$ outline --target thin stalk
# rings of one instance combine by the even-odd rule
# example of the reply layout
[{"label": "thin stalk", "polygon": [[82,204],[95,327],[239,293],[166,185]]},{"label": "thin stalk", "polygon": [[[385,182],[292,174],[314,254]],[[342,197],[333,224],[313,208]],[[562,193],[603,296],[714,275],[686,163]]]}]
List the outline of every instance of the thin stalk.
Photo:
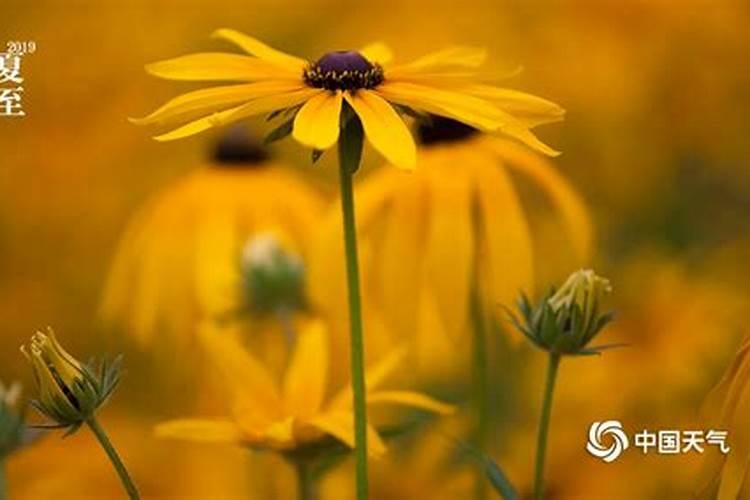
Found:
[{"label": "thin stalk", "polygon": [[343,124],[338,146],[340,170],[340,189],[347,278],[350,331],[350,346],[351,356],[350,365],[354,412],[356,475],[356,500],[364,500],[368,499],[367,446],[367,433],[366,392],[364,370],[364,348],[356,229],[353,186],[353,175],[359,167],[362,149],[363,133],[361,122],[348,110],[351,115]]},{"label": "thin stalk", "polygon": [[[486,323],[478,293],[474,291],[471,298],[471,314],[474,338],[472,355],[473,361],[473,394],[475,409],[475,415],[474,444],[479,451],[486,454],[488,445],[490,416],[489,411],[490,404],[489,399],[488,363],[486,339]],[[483,472],[479,470],[475,486],[475,500],[484,500],[487,495],[487,481]]]},{"label": "thin stalk", "polygon": [[86,422],[107,454],[121,481],[128,495],[131,500],[138,500],[140,497],[138,491],[125,466],[104,430],[100,425],[94,416],[86,421]]},{"label": "thin stalk", "polygon": [[537,446],[537,451],[535,465],[534,494],[534,500],[540,500],[543,498],[543,492],[544,472],[548,435],[554,391],[557,374],[561,356],[557,353],[550,352],[549,356],[545,386],[543,396],[543,400],[538,431]]},{"label": "thin stalk", "polygon": [[315,480],[310,465],[304,460],[299,460],[295,462],[295,466],[298,483],[298,500],[316,500],[317,496],[315,485]]},{"label": "thin stalk", "polygon": [[8,498],[7,489],[6,475],[5,470],[5,464],[3,460],[0,460],[0,500],[5,500]]}]

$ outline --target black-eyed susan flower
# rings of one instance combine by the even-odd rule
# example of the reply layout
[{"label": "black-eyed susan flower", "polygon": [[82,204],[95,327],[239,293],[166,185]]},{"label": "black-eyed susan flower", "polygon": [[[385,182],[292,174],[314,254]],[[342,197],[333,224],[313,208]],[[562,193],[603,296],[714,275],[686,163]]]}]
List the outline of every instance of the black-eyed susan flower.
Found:
[{"label": "black-eyed susan flower", "polygon": [[391,51],[380,42],[358,50],[329,52],[313,62],[282,53],[251,37],[230,29],[219,29],[212,36],[234,43],[247,54],[219,53],[198,53],[147,65],[146,70],[157,77],[175,80],[237,82],[229,85],[198,90],[177,97],[135,123],[166,125],[182,123],[178,128],[157,136],[158,141],[178,139],[251,116],[269,113],[286,120],[277,130],[291,133],[298,142],[316,150],[325,150],[337,143],[342,122],[342,109],[350,107],[359,119],[369,142],[393,165],[412,169],[416,162],[415,144],[400,114],[428,113],[448,117],[487,132],[501,132],[549,155],[556,153],[536,138],[530,129],[538,125],[562,120],[563,112],[559,106],[540,98],[517,91],[479,83],[477,69],[485,60],[485,50],[471,47],[453,47],[429,54],[409,63],[392,63]]},{"label": "black-eyed susan flower", "polygon": [[[298,332],[291,360],[281,380],[274,376],[263,363],[248,351],[233,337],[213,328],[203,331],[201,339],[216,369],[222,373],[231,407],[231,417],[172,420],[159,425],[156,429],[157,436],[204,442],[228,443],[256,449],[272,450],[288,453],[332,438],[354,448],[355,443],[352,398],[352,389],[347,386],[334,393],[330,385],[329,368],[336,360],[330,356],[328,332],[324,323],[318,320],[311,320]],[[398,367],[404,353],[400,348],[369,367],[366,372],[368,406],[400,405],[443,414],[452,412],[452,408],[425,395],[411,391],[380,389],[386,378]],[[381,455],[386,448],[375,427],[370,425],[368,429],[369,453],[373,456]]]},{"label": "black-eyed susan flower", "polygon": [[[257,268],[248,267],[248,257],[259,253],[259,237],[273,238],[289,258],[303,263],[307,258],[309,241],[323,202],[316,192],[301,181],[291,170],[268,158],[264,150],[251,142],[243,130],[231,130],[218,144],[211,162],[157,194],[132,220],[119,245],[108,280],[100,312],[108,323],[121,325],[144,346],[152,345],[156,334],[169,336],[175,343],[172,347],[189,345],[197,324],[208,318],[216,319],[245,310],[249,302],[265,301],[261,296],[248,300],[248,294],[257,293]],[[297,264],[289,264],[286,288],[300,285]],[[296,290],[287,307],[293,308],[301,304],[300,291]]]},{"label": "black-eyed susan flower", "polygon": [[[358,208],[358,229],[366,308],[373,316],[371,329],[382,329],[369,338],[370,349],[387,348],[386,336],[392,334],[395,339],[413,339],[417,367],[428,375],[451,373],[469,357],[460,351],[470,346],[472,292],[476,290],[485,313],[503,319],[497,304],[513,304],[519,291],[533,288],[535,263],[532,230],[513,176],[528,180],[551,201],[553,218],[562,223],[564,241],[569,241],[571,260],[583,263],[590,253],[592,232],[586,208],[573,187],[547,160],[515,142],[483,134],[458,122],[434,117],[431,122],[422,124],[417,132],[422,144],[418,152],[418,168],[412,174],[386,168],[373,173],[357,186]],[[336,214],[332,213],[324,222],[310,262],[309,281],[313,300],[333,318],[346,319],[345,277],[339,265],[344,250],[338,232]],[[345,331],[346,325],[337,323],[337,331]]]},{"label": "black-eyed susan flower", "polygon": [[67,352],[58,342],[53,332],[50,328],[48,333],[37,332],[33,335],[29,344],[21,347],[21,351],[31,365],[39,396],[30,402],[37,410],[55,423],[53,427],[67,429],[67,435],[77,431],[84,423],[89,427],[108,456],[131,500],[139,498],[137,489],[115,449],[97,419],[95,414],[108,400],[119,383],[121,368],[121,357],[116,358],[112,363],[102,360],[96,367],[83,364]]}]

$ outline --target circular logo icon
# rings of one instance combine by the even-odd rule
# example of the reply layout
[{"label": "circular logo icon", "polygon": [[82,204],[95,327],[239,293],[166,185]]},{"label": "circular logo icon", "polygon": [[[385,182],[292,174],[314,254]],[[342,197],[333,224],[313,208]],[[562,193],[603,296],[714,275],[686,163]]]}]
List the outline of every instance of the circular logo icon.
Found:
[{"label": "circular logo icon", "polygon": [[[629,446],[629,441],[627,435],[624,431],[621,422],[614,420],[599,422],[593,422],[589,428],[588,441],[586,448],[589,453],[605,462],[610,463],[617,459]],[[603,441],[610,443],[607,447]]]}]

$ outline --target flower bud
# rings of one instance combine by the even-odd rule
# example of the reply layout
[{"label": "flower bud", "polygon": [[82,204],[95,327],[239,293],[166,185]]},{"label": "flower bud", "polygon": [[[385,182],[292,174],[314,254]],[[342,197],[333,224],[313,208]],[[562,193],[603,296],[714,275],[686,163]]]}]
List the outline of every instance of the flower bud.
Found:
[{"label": "flower bud", "polygon": [[278,238],[273,233],[263,233],[250,240],[243,251],[243,273],[251,311],[262,314],[273,313],[285,310],[294,310],[304,308],[304,287],[305,271],[301,258],[285,249]]},{"label": "flower bud", "polygon": [[23,443],[25,431],[24,418],[17,406],[21,388],[19,383],[13,383],[7,388],[0,381],[0,462]]},{"label": "flower bud", "polygon": [[82,364],[63,349],[50,328],[47,334],[38,332],[33,335],[29,346],[21,346],[21,351],[31,363],[38,391],[38,399],[32,401],[32,405],[55,422],[61,427],[71,427],[71,431],[75,431],[84,422],[107,400],[119,380],[119,358],[110,365],[102,362],[96,375],[90,367]]},{"label": "flower bud", "polygon": [[555,353],[577,355],[598,354],[603,347],[586,347],[589,343],[612,319],[612,313],[600,314],[600,305],[605,296],[611,292],[611,285],[607,279],[596,275],[594,271],[581,269],[572,274],[560,288],[552,291],[536,306],[532,306],[525,295],[520,296],[519,307],[523,322],[511,315],[514,325],[538,347]]}]

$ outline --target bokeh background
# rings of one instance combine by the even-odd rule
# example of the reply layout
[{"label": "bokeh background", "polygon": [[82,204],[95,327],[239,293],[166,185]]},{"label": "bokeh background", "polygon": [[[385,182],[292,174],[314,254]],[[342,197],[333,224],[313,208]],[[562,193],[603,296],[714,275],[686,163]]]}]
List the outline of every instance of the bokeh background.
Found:
[{"label": "bokeh background", "polygon": [[[147,498],[235,498],[252,491],[258,498],[287,498],[292,476],[280,459],[231,449],[158,441],[150,435],[153,424],[188,406],[195,396],[178,375],[154,383],[149,374],[159,373],[159,363],[125,338],[108,335],[96,319],[104,283],[118,240],[133,212],[152,195],[203,164],[218,133],[160,145],[126,118],[143,115],[181,89],[180,85],[154,80],[143,71],[144,63],[202,50],[227,50],[207,36],[218,27],[231,27],[251,34],[280,49],[312,59],[333,48],[358,47],[382,39],[404,60],[452,43],[488,46],[493,70],[524,67],[507,85],[549,98],[567,109],[566,122],[539,130],[545,141],[565,153],[553,162],[585,198],[596,230],[594,266],[613,281],[617,322],[603,335],[631,345],[600,357],[563,363],[552,426],[549,498],[683,498],[691,491],[698,456],[642,457],[634,454],[608,466],[590,457],[583,449],[590,421],[620,418],[628,428],[683,428],[692,425],[703,398],[721,375],[745,335],[750,254],[750,4],[740,1],[211,1],[6,2],[3,4],[0,41],[35,40],[38,50],[23,60],[25,119],[0,118],[0,380],[21,379],[27,388],[33,385],[18,348],[33,330],[52,325],[74,353],[125,352],[127,366],[123,386],[105,411],[115,441],[141,481]],[[109,498],[118,487],[103,457],[83,433],[64,440],[50,436],[8,460],[12,498]],[[542,375],[543,356],[524,346],[500,346],[493,355],[494,391],[499,415],[493,432],[493,456],[506,467],[511,479],[527,492]],[[540,287],[572,270],[559,260],[559,250],[544,235],[553,231],[543,205],[531,195],[527,202],[540,241],[536,259]],[[273,150],[279,160],[298,167],[323,198],[335,195],[335,165],[329,157],[310,168],[308,154],[290,141],[279,143]],[[378,468],[381,476],[409,473],[388,460],[423,460],[406,444]],[[348,487],[332,485],[330,498],[348,498]],[[369,154],[363,179],[381,160]],[[346,463],[335,482],[351,482]],[[378,498],[398,498],[392,490]]]}]

